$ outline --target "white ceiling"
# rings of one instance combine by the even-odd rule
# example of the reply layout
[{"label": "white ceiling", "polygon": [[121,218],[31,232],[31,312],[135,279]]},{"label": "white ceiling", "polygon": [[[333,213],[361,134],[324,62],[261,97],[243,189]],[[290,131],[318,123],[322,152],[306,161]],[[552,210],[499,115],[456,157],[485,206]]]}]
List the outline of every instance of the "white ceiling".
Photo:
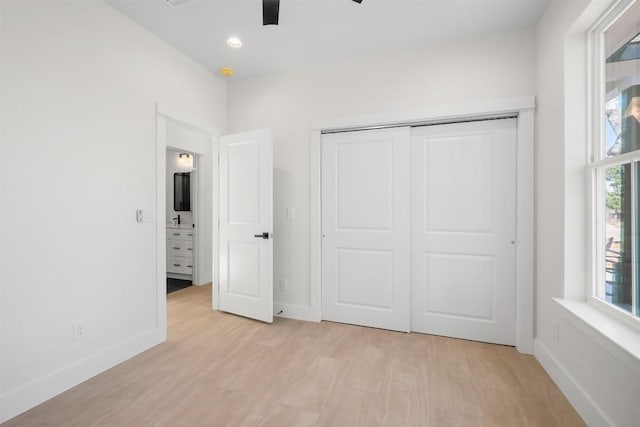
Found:
[{"label": "white ceiling", "polygon": [[[362,5],[349,0],[280,0],[280,26],[262,26],[262,0],[177,0],[185,3],[177,7],[169,6],[165,0],[106,0],[115,8],[215,72],[222,66],[233,67],[236,73],[233,79],[244,78],[338,61],[353,57],[382,55],[393,50],[414,49],[425,45],[478,37],[489,34],[533,27],[543,12],[548,0],[363,0]],[[231,34],[240,37],[244,44],[239,50],[226,46],[226,40]]]}]

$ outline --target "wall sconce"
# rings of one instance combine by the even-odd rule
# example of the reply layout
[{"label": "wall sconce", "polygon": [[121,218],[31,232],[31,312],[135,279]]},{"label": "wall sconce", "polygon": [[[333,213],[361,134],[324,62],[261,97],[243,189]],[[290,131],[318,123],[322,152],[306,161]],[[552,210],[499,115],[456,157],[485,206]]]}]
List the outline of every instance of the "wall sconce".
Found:
[{"label": "wall sconce", "polygon": [[178,157],[178,161],[181,167],[187,168],[193,170],[193,157],[191,154],[185,153],[180,153]]}]

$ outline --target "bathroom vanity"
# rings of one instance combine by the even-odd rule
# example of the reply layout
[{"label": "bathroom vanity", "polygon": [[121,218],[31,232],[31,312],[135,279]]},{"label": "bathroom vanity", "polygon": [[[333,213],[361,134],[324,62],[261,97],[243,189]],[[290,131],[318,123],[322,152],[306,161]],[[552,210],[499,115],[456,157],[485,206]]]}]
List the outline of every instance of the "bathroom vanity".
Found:
[{"label": "bathroom vanity", "polygon": [[[193,254],[194,232],[194,228],[184,228],[171,226],[167,226],[166,232],[167,240],[167,273],[193,276],[194,259]],[[184,278],[181,275],[177,278]]]}]

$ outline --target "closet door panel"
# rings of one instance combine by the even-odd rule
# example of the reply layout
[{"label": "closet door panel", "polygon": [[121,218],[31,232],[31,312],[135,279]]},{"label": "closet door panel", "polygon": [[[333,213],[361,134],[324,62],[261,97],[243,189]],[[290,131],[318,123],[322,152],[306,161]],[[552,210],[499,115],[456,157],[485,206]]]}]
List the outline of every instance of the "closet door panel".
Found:
[{"label": "closet door panel", "polygon": [[411,331],[511,345],[515,344],[515,296],[516,122],[512,119],[430,126],[412,129],[412,321]]},{"label": "closet door panel", "polygon": [[410,331],[410,235],[409,195],[410,189],[410,132],[408,127],[384,130],[347,132],[323,136],[322,169],[322,319],[327,320],[402,331]]}]

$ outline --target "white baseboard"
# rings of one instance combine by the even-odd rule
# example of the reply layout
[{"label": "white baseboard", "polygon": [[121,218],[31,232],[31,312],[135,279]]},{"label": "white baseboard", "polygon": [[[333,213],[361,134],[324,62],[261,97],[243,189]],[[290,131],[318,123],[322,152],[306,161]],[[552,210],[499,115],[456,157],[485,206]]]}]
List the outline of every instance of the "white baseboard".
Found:
[{"label": "white baseboard", "polygon": [[291,318],[292,319],[317,322],[318,320],[314,314],[309,306],[276,302],[274,302],[274,315],[277,317]]},{"label": "white baseboard", "polygon": [[80,360],[17,388],[6,392],[0,398],[0,424],[36,406],[118,364],[160,343],[165,340],[164,335],[160,329],[153,329],[142,333],[110,348],[104,350],[85,359]]},{"label": "white baseboard", "polygon": [[536,358],[555,383],[567,398],[588,426],[614,426],[614,424],[590,397],[575,379],[563,366],[544,343],[538,339],[534,339],[534,345]]}]

